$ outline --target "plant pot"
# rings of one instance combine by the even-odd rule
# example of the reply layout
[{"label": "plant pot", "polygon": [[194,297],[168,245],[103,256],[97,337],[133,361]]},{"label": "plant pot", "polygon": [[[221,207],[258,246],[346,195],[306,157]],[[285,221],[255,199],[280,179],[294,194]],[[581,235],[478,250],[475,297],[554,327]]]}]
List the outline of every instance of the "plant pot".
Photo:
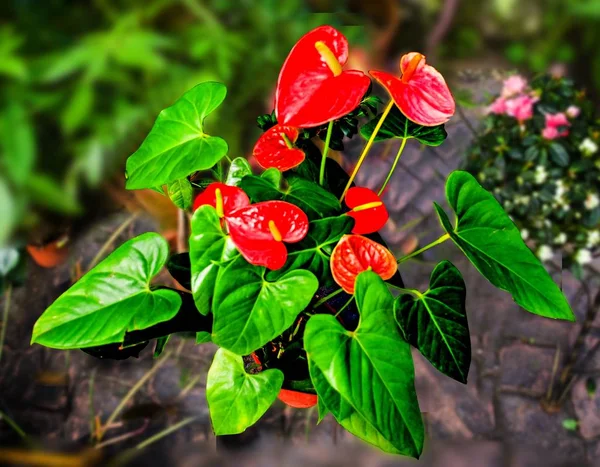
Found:
[{"label": "plant pot", "polygon": [[69,238],[65,235],[58,239],[41,246],[30,244],[25,247],[36,264],[44,268],[53,268],[67,260],[69,251],[68,244]]}]

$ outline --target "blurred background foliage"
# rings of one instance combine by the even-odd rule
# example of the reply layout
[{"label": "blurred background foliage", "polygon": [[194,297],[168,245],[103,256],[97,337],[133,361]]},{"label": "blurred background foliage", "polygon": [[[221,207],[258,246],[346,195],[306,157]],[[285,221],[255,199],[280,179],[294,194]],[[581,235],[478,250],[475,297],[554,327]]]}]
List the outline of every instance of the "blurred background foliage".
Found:
[{"label": "blurred background foliage", "polygon": [[600,89],[600,27],[600,0],[372,0],[259,0],[3,0],[0,9],[0,247],[11,235],[19,243],[44,243],[62,229],[47,229],[45,224],[69,224],[73,218],[83,219],[97,211],[106,181],[122,174],[123,161],[138,147],[160,110],[173,103],[183,92],[200,82],[210,80],[224,81],[230,91],[226,102],[208,123],[208,130],[228,140],[231,156],[248,155],[259,132],[254,123],[257,115],[269,111],[278,72],[290,48],[303,33],[320,24],[329,23],[341,29],[355,46],[352,67],[395,66],[398,55],[410,49],[425,50],[449,76],[467,65],[490,63],[527,72],[543,71],[558,63],[565,64],[577,75],[576,80],[597,96]]}]

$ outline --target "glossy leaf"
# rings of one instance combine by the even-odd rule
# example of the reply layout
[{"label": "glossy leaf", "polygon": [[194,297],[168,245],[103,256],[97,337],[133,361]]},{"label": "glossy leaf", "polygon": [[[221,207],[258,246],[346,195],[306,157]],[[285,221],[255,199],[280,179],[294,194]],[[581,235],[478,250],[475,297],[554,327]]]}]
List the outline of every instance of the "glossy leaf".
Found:
[{"label": "glossy leaf", "polygon": [[269,279],[280,277],[287,272],[298,269],[304,269],[313,273],[318,278],[320,286],[331,286],[335,283],[331,274],[329,263],[329,258],[333,249],[342,236],[349,233],[354,223],[353,219],[347,216],[338,216],[312,221],[309,225],[309,229],[306,238],[297,244],[291,246],[288,254],[288,258],[284,267],[267,275]]},{"label": "glossy leaf", "polygon": [[[377,134],[374,141],[381,141],[394,138],[400,139],[409,138],[413,138],[417,140],[422,144],[429,146],[438,146],[442,144],[447,137],[447,133],[443,124],[435,126],[423,126],[415,123],[410,120],[395,106],[389,113]],[[361,127],[360,132],[361,136],[366,139],[370,138],[376,126],[380,121],[382,114],[381,114]]]},{"label": "glossy leaf", "polygon": [[[368,271],[358,275],[356,287],[356,300],[361,316],[358,328],[352,332],[347,331],[332,315],[316,315],[310,318],[306,326],[304,341],[309,361],[321,371],[327,382],[338,393],[332,395],[320,385],[318,374],[311,373],[319,398],[323,398],[326,406],[341,424],[359,436],[387,451],[418,457],[423,447],[424,429],[414,386],[414,368],[409,344],[402,339],[392,315],[393,299],[385,284],[375,273]],[[353,417],[355,411],[359,416]]]},{"label": "glossy leaf", "polygon": [[204,316],[211,311],[211,301],[213,297],[217,275],[221,264],[226,262],[239,255],[230,237],[224,233],[221,227],[221,222],[214,208],[208,205],[203,205],[195,211],[191,223],[191,235],[189,241],[189,254],[191,266],[191,288],[197,308]]},{"label": "glossy leaf", "polygon": [[418,349],[438,370],[456,380],[466,384],[471,360],[471,345],[465,306],[466,288],[461,273],[448,261],[441,261],[431,273],[429,290],[413,298],[410,294],[402,294],[395,300],[394,313],[401,330],[408,342]]},{"label": "glossy leaf", "polygon": [[179,208],[185,210],[189,209],[192,205],[193,189],[192,185],[187,178],[183,178],[175,181],[168,184],[167,189],[168,195],[172,202]]},{"label": "glossy leaf", "polygon": [[227,143],[223,139],[206,134],[204,130],[204,120],[225,100],[226,88],[223,84],[215,82],[205,82],[196,86],[186,93],[170,107],[163,110],[159,115],[152,129],[138,150],[128,158],[126,166],[127,180],[126,189],[139,189],[156,187],[184,178],[196,171],[211,169],[228,151]]},{"label": "glossy leaf", "polygon": [[307,307],[318,287],[318,281],[311,272],[303,270],[297,270],[287,273],[274,282],[264,280],[265,268],[250,265],[242,258],[238,258],[220,271],[218,275],[212,309],[214,316],[212,339],[214,343],[239,355],[247,355],[266,344],[291,326],[299,313]]},{"label": "glossy leaf", "polygon": [[510,293],[517,304],[532,313],[551,318],[574,321],[575,317],[565,297],[538,259],[523,242],[519,231],[492,195],[480,186],[473,176],[463,171],[455,171],[449,177],[446,184],[446,196],[450,205],[457,215],[457,225],[453,228],[447,215],[440,206],[434,203],[441,222],[450,237],[482,275],[497,287]]},{"label": "glossy leaf", "polygon": [[159,358],[162,354],[170,338],[170,335],[166,335],[168,336],[161,337],[156,340],[156,344],[153,356],[155,358]]},{"label": "glossy leaf", "polygon": [[274,186],[268,181],[260,177],[254,176],[248,176],[243,179],[240,186],[248,195],[253,202],[257,202],[271,200],[281,200],[289,202],[301,208],[307,215],[310,221],[326,217],[334,216],[340,212],[341,206],[337,198],[331,193],[325,190],[317,184],[299,176],[291,175],[286,180],[288,184],[288,188],[279,188]]},{"label": "glossy leaf", "polygon": [[32,342],[59,349],[68,349],[97,346],[123,341],[126,332],[144,329],[173,318],[177,313],[181,304],[181,298],[175,291],[163,289],[150,290],[150,280],[158,274],[167,261],[169,250],[168,243],[157,233],[146,233],[127,241],[85,275],[53,303],[42,315],[35,324],[33,331]]},{"label": "glossy leaf", "polygon": [[252,170],[249,163],[246,158],[238,157],[233,159],[230,165],[228,173],[225,182],[226,185],[237,186],[244,176],[252,174]]},{"label": "glossy leaf", "polygon": [[205,343],[212,342],[211,334],[209,332],[203,331],[199,331],[201,332],[197,332],[196,337],[195,343],[197,344],[201,344]]},{"label": "glossy leaf", "polygon": [[276,399],[283,382],[284,377],[282,371],[275,369],[271,369],[255,374],[246,373],[242,358],[224,349],[219,349],[216,353],[207,376],[206,393],[213,429],[216,435],[228,435],[241,433],[258,421],[268,409]]},{"label": "glossy leaf", "polygon": [[272,167],[265,170],[260,176],[262,178],[270,182],[274,187],[279,188],[281,184],[282,176],[281,172],[276,168]]},{"label": "glossy leaf", "polygon": [[559,142],[555,142],[550,145],[549,150],[549,154],[551,159],[554,163],[560,167],[566,167],[569,165],[570,159],[569,155],[567,151],[562,144],[558,143]]}]

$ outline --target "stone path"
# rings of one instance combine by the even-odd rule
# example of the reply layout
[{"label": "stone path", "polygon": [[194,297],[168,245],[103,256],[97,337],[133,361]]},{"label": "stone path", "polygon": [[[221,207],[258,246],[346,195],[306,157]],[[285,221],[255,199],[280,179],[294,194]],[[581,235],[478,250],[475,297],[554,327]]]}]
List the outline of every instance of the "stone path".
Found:
[{"label": "stone path", "polygon": [[[467,304],[474,356],[467,386],[446,378],[415,353],[417,387],[430,438],[420,465],[447,467],[477,466],[591,466],[600,464],[600,393],[589,395],[586,386],[600,378],[600,354],[589,360],[581,371],[587,373],[571,387],[559,412],[546,413],[539,404],[552,382],[554,361],[562,362],[581,325],[543,319],[519,309],[508,294],[497,290],[478,274],[452,245],[444,244],[425,253],[423,262],[405,262],[401,271],[408,286],[425,289],[433,266],[441,259],[449,259],[463,272],[468,289]],[[211,344],[199,346],[176,338],[168,346],[172,353],[168,360],[133,399],[105,436],[106,446],[90,465],[105,465],[106,459],[168,427],[186,420],[190,423],[171,435],[139,452],[128,465],[241,465],[248,466],[345,465],[390,466],[418,465],[413,461],[381,455],[344,433],[330,417],[315,427],[316,411],[292,410],[277,402],[249,436],[258,435],[250,453],[218,455],[208,418],[204,387],[205,377],[214,349]],[[152,368],[151,350],[147,349],[139,361],[99,361],[81,352],[59,352],[28,344],[34,320],[70,283],[70,264],[51,272],[31,265],[26,287],[15,290],[0,367],[0,409],[47,450],[63,449],[88,455],[89,435],[95,414],[106,420],[132,386]],[[397,254],[412,231],[398,229],[407,222],[423,218],[414,230],[422,234],[421,245],[438,237],[441,232],[432,209],[432,200],[445,204],[443,178],[458,165],[472,134],[459,120],[448,126],[450,136],[444,147],[423,150],[410,143],[386,198],[393,219],[383,234]],[[72,255],[86,264],[126,214],[109,219],[79,240]],[[390,162],[373,155],[359,178],[360,184],[378,188]],[[580,285],[566,273],[562,279],[564,290],[577,313],[578,323],[583,323],[586,303],[579,294]],[[0,446],[15,444],[20,438],[0,420]],[[149,221],[142,220],[122,236],[118,242],[154,227]],[[588,349],[600,343],[600,332],[595,330],[585,344]],[[562,425],[565,419],[579,420],[575,431],[569,431]]]}]

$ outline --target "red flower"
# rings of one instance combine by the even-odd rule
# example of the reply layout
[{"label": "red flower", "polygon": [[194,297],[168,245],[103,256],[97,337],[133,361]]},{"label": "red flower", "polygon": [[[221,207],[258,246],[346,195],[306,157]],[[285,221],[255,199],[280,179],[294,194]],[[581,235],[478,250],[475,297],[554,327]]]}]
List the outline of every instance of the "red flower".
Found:
[{"label": "red flower", "polygon": [[256,143],[253,151],[253,155],[260,166],[266,169],[274,167],[283,172],[298,166],[304,161],[305,155],[303,151],[293,147],[299,135],[299,130],[294,127],[282,125],[275,125],[261,136]]},{"label": "red flower", "polygon": [[359,273],[368,270],[372,270],[385,280],[389,279],[396,273],[397,267],[397,263],[392,253],[382,245],[368,238],[358,235],[344,235],[334,249],[330,259],[330,265],[333,277],[337,284],[347,293],[353,294],[356,280]]},{"label": "red flower", "polygon": [[384,226],[389,217],[387,210],[380,198],[374,191],[364,187],[353,187],[348,190],[345,199],[345,203],[352,210],[345,214],[355,219],[355,223],[351,233],[355,234],[366,234],[376,232]]},{"label": "red flower", "polygon": [[343,71],[342,68],[348,58],[348,41],[342,34],[331,26],[321,26],[304,35],[295,45],[286,59],[279,76],[275,99],[275,109],[278,123],[303,128],[318,126],[346,115],[357,107],[370,85],[370,79],[363,73],[357,70]]},{"label": "red flower", "polygon": [[214,182],[207,186],[205,190],[195,198],[193,205],[194,211],[203,205],[212,205],[216,210],[220,217],[226,216],[234,210],[250,205],[250,200],[243,190],[237,187],[228,185],[218,182]]},{"label": "red flower", "polygon": [[266,201],[238,209],[226,216],[227,223],[232,240],[242,255],[249,263],[266,267],[273,270],[281,268],[287,260],[287,249],[283,242],[294,243],[303,239],[307,235],[309,222],[306,215],[299,207],[284,201]]},{"label": "red flower", "polygon": [[401,78],[382,71],[370,71],[371,75],[386,89],[402,113],[410,120],[422,126],[436,126],[447,122],[455,112],[455,103],[451,93],[442,75],[434,68],[426,63],[425,57],[419,53],[413,52],[403,56],[400,63],[400,67],[402,74]]},{"label": "red flower", "polygon": [[312,407],[316,405],[318,401],[318,396],[314,394],[305,393],[293,390],[281,389],[279,393],[278,398],[283,402],[289,406],[296,408],[308,408]]}]

